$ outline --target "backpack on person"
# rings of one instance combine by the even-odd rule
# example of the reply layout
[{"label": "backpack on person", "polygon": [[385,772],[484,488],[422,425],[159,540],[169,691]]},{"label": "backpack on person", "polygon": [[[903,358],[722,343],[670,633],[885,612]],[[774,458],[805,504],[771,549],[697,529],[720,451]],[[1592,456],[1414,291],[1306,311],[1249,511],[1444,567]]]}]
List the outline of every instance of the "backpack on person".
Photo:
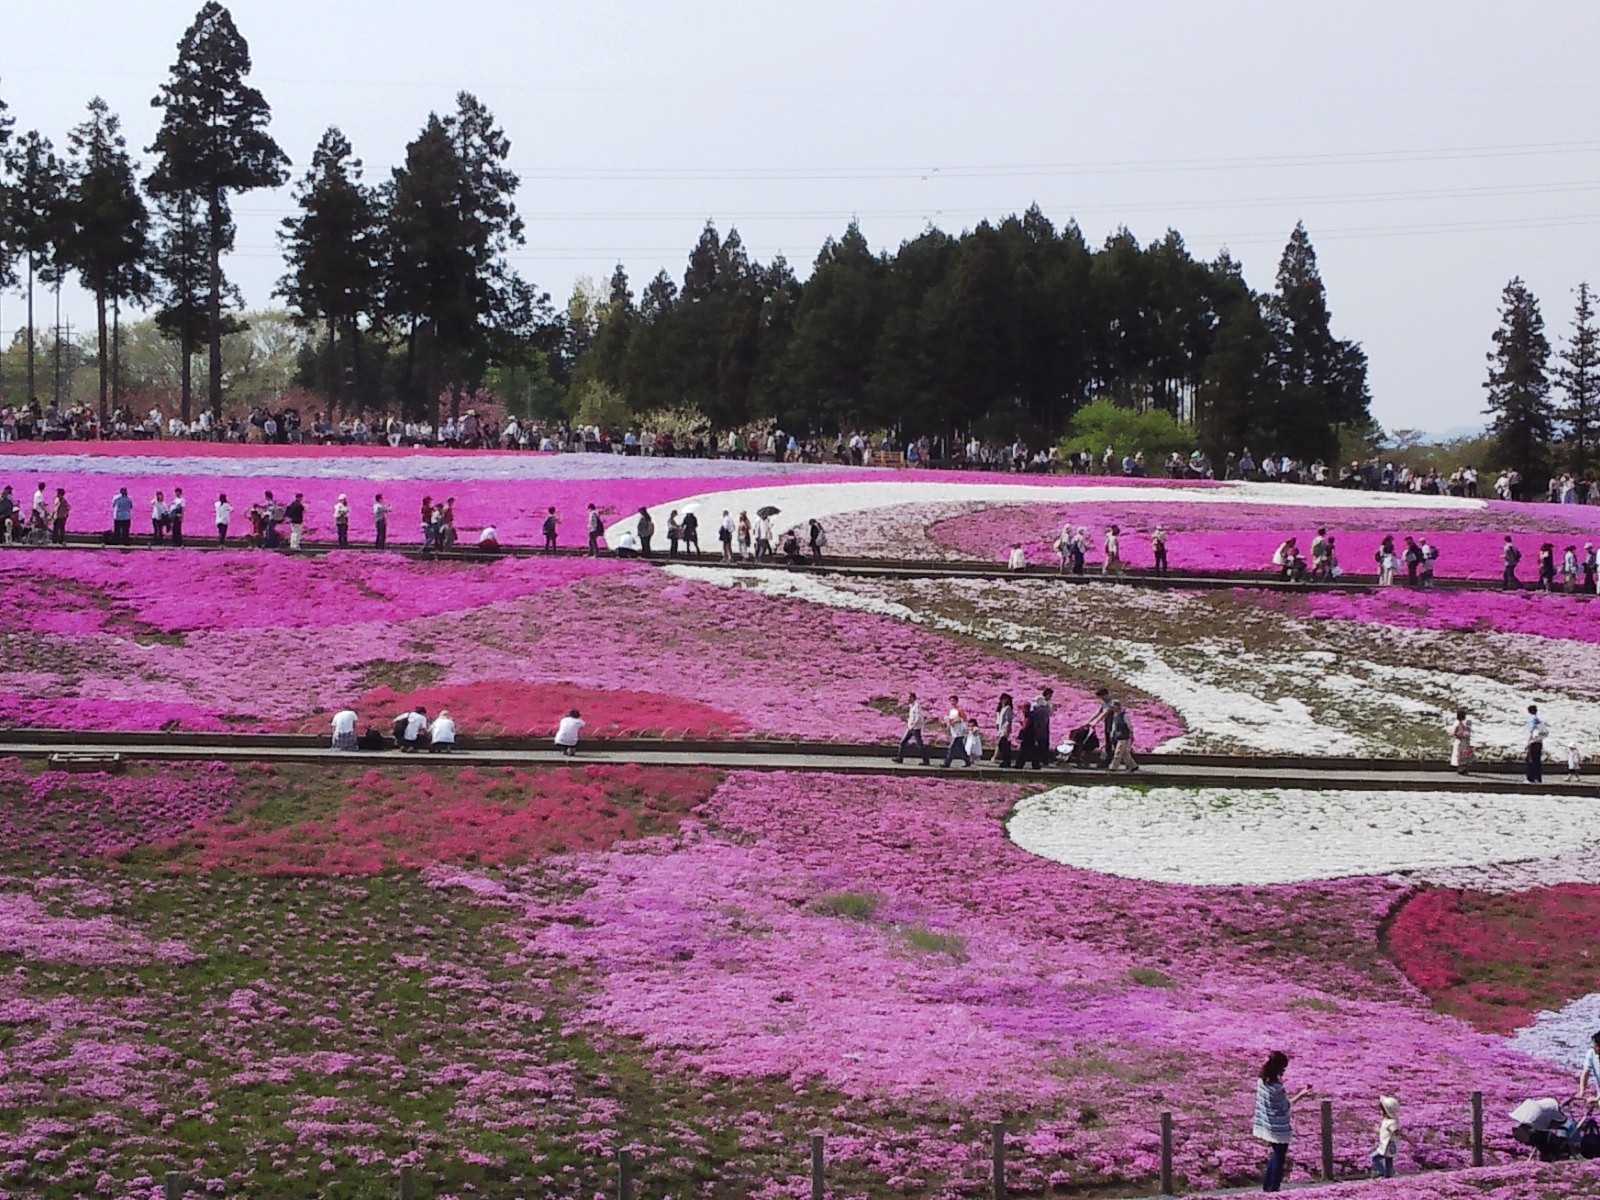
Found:
[{"label": "backpack on person", "polygon": [[544,521],[542,526],[543,532],[546,537],[554,537],[556,533],[556,520],[554,516],[547,516]]}]

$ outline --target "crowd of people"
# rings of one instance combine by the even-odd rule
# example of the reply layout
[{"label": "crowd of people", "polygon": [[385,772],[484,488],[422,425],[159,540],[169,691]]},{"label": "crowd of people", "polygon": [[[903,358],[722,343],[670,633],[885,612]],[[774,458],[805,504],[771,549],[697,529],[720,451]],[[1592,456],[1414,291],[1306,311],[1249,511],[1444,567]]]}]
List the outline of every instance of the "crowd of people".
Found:
[{"label": "crowd of people", "polygon": [[[999,695],[991,722],[996,744],[991,760],[1001,769],[1040,769],[1055,763],[1081,767],[1102,766],[1108,770],[1137,772],[1140,768],[1132,753],[1133,727],[1127,708],[1103,686],[1094,692],[1098,707],[1083,724],[1074,727],[1058,747],[1054,742],[1051,728],[1054,711],[1053,689],[1045,685],[1034,699],[1017,704],[1008,691]],[[942,766],[950,768],[958,758],[968,767],[985,760],[981,722],[964,708],[958,696],[952,695],[942,718],[933,718],[944,729],[945,747]],[[904,731],[892,759],[901,764],[914,749],[925,767],[931,765],[929,734],[930,717],[916,693],[907,694]]]}]

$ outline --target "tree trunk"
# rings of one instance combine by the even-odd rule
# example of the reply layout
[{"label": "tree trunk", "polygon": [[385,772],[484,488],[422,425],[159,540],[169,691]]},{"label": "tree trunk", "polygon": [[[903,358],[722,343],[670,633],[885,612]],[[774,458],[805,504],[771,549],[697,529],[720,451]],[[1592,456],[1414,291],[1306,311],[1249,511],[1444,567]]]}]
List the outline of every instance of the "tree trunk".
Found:
[{"label": "tree trunk", "polygon": [[114,406],[120,407],[121,397],[120,358],[120,297],[113,297],[112,308],[111,359],[111,399]]},{"label": "tree trunk", "polygon": [[329,376],[329,383],[327,399],[330,423],[336,424],[340,408],[342,374],[339,361],[340,356],[337,352],[336,318],[330,313],[327,319],[328,352],[327,357]]},{"label": "tree trunk", "polygon": [[192,371],[194,352],[192,333],[186,329],[180,341],[181,410],[187,423],[191,409],[192,389]]},{"label": "tree trunk", "polygon": [[208,398],[215,420],[220,422],[222,415],[222,277],[220,261],[223,214],[221,192],[212,190],[209,201],[209,236],[208,255],[209,274],[207,303],[208,315],[209,370],[208,375]]},{"label": "tree trunk", "polygon": [[34,259],[31,251],[28,256],[26,372],[27,376],[26,403],[31,405],[36,398],[35,389],[35,349],[34,326]]},{"label": "tree trunk", "polygon": [[62,348],[61,337],[62,330],[61,321],[61,281],[59,273],[54,284],[55,303],[54,345],[53,350],[53,402],[59,411],[61,403]]},{"label": "tree trunk", "polygon": [[103,429],[108,423],[109,414],[108,383],[106,296],[104,287],[96,288],[95,299],[96,303],[98,362],[98,407],[100,423]]}]

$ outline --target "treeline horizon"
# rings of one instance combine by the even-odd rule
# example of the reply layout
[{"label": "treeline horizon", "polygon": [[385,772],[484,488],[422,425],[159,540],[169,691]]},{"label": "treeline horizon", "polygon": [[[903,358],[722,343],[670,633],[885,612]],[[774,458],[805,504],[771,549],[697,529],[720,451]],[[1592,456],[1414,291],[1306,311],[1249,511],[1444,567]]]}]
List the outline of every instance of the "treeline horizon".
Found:
[{"label": "treeline horizon", "polygon": [[[274,292],[311,336],[299,378],[331,405],[431,416],[488,385],[531,416],[633,420],[667,411],[697,413],[718,430],[770,420],[793,432],[828,434],[849,427],[1051,443],[1093,399],[1174,416],[1215,456],[1240,447],[1334,462],[1343,435],[1372,433],[1366,357],[1358,341],[1336,338],[1311,239],[1302,223],[1290,233],[1271,288],[1257,290],[1225,250],[1210,262],[1193,258],[1176,229],[1143,246],[1125,227],[1092,248],[1074,221],[1056,225],[1037,207],[953,234],[933,227],[889,250],[871,248],[855,222],[823,243],[805,280],[781,257],[763,264],[748,257],[737,229],[707,224],[678,278],[663,270],[637,287],[623,264],[594,292],[578,288],[563,309],[509,265],[508,251],[524,242],[506,133],[472,93],[460,92],[454,111],[429,114],[399,163],[374,182],[339,128],[328,128],[293,186],[296,211],[279,230],[286,270]],[[200,398],[220,415],[224,394],[223,339],[236,328],[242,300],[223,270],[235,236],[230,206],[238,195],[288,182],[292,163],[271,135],[268,99],[249,83],[250,49],[225,6],[208,0],[178,43],[176,59],[152,102],[162,116],[144,168],[128,150],[117,116],[97,97],[60,154],[40,132],[19,130],[0,97],[0,286],[24,286],[28,296],[27,395],[36,395],[34,289],[74,275],[96,299],[99,402],[104,412],[118,381],[116,328],[126,310],[149,312],[180,354],[180,413],[189,420]],[[1590,418],[1556,415],[1503,442],[1531,466],[1559,435],[1590,451]]]}]

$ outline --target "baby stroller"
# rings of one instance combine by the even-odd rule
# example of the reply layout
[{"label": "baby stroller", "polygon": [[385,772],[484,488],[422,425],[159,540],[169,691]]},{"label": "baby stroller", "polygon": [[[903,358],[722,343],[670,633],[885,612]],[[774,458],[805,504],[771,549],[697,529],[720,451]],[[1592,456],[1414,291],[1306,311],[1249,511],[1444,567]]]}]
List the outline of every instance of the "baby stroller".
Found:
[{"label": "baby stroller", "polygon": [[1508,1114],[1515,1123],[1512,1133],[1513,1139],[1533,1150],[1544,1163],[1582,1157],[1586,1159],[1600,1157],[1600,1124],[1594,1120],[1591,1107],[1581,1123],[1566,1113],[1555,1098],[1528,1099]]},{"label": "baby stroller", "polygon": [[1086,767],[1096,765],[1100,743],[1099,737],[1089,725],[1072,728],[1068,735],[1068,742],[1060,747],[1061,754],[1065,754],[1068,766]]}]

